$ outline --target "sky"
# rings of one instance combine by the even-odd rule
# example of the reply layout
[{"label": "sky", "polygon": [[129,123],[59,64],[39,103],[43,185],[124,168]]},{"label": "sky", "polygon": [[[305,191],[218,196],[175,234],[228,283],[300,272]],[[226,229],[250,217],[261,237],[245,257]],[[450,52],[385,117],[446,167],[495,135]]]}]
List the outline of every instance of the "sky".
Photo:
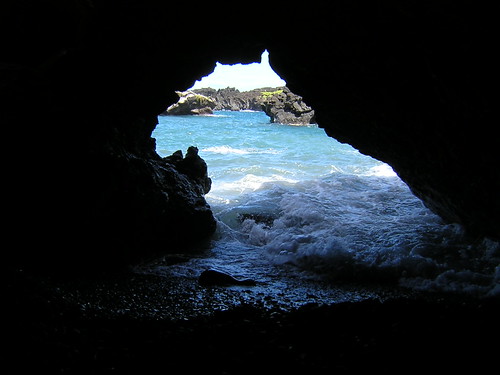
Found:
[{"label": "sky", "polygon": [[246,91],[257,88],[266,87],[274,87],[285,86],[286,82],[279,77],[272,69],[269,64],[269,54],[267,50],[261,55],[261,63],[225,65],[217,62],[214,72],[198,81],[197,80],[191,89],[196,89],[210,87],[216,89],[230,87],[234,87],[241,91]]}]

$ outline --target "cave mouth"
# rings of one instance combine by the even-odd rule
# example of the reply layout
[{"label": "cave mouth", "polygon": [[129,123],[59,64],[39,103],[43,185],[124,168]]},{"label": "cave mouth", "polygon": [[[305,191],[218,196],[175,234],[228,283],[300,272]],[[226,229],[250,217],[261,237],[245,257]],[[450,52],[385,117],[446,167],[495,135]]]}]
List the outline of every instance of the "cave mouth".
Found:
[{"label": "cave mouth", "polygon": [[[462,239],[458,227],[445,224],[421,205],[398,179],[337,173],[310,181],[276,184],[272,190],[259,189],[239,198],[246,210],[238,217],[230,201],[219,206],[236,223],[219,225],[209,255],[185,256],[183,247],[170,246],[173,237],[188,240],[204,218],[212,218],[199,198],[193,211],[183,206],[177,190],[190,182],[156,156],[150,136],[158,114],[176,89],[186,87],[220,57],[222,61],[253,60],[260,46],[269,46],[280,72],[322,115],[318,119],[331,135],[383,160],[390,162],[418,194],[442,216],[499,234],[497,149],[492,124],[497,113],[492,78],[497,69],[493,56],[494,12],[469,2],[342,2],[283,7],[271,4],[245,12],[251,23],[238,16],[227,17],[216,7],[203,7],[201,23],[188,22],[201,13],[189,3],[178,2],[180,12],[164,1],[3,1],[2,5],[3,59],[14,67],[0,76],[7,118],[3,123],[6,138],[19,145],[7,160],[5,185],[10,188],[7,214],[9,245],[5,247],[3,265],[20,258],[38,270],[66,268],[69,273],[98,266],[114,270],[116,257],[129,265],[126,251],[142,254],[146,242],[170,253],[143,272],[162,274],[163,278],[120,277],[103,286],[107,279],[64,295],[63,287],[79,289],[83,282],[62,282],[48,300],[50,282],[36,283],[30,275],[3,273],[8,350],[4,356],[17,368],[41,366],[57,371],[87,368],[122,370],[167,367],[231,373],[268,369],[401,367],[407,364],[458,369],[493,365],[493,347],[489,346],[498,330],[498,304],[488,306],[483,299],[475,307],[458,297],[455,304],[428,304],[429,299],[382,304],[341,304],[330,314],[309,305],[286,319],[273,314],[267,326],[245,303],[255,302],[254,306],[295,307],[310,303],[322,304],[392,297],[383,291],[364,292],[363,287],[380,281],[424,291],[447,291],[484,296],[500,295],[499,249],[491,243],[471,244]],[[203,289],[196,280],[207,267],[228,270],[234,277],[254,278],[258,285]],[[242,309],[212,319],[165,322],[160,318],[182,319],[234,307]],[[273,197],[277,207],[265,216],[259,207]],[[340,288],[341,281],[355,281],[353,287]],[[404,199],[389,199],[399,191]],[[137,324],[121,317],[139,318]],[[85,319],[97,315],[96,324]],[[303,143],[314,152],[315,145]]]},{"label": "cave mouth", "polygon": [[[172,272],[186,276],[200,273],[203,269],[214,268],[238,277],[255,279],[269,285],[269,290],[279,291],[282,280],[297,280],[297,275],[329,282],[352,282],[373,285],[387,284],[407,290],[459,290],[484,295],[495,293],[495,268],[499,243],[485,240],[479,244],[472,244],[459,225],[445,223],[416,197],[390,166],[326,135],[324,130],[316,124],[297,126],[272,123],[264,112],[228,108],[217,108],[209,116],[161,116],[152,136],[156,139],[156,152],[163,157],[195,145],[207,165],[213,188],[206,196],[218,223],[208,256],[173,265],[174,272],[163,267],[153,269],[166,277]],[[481,265],[469,262],[472,247],[482,260]],[[303,296],[309,294],[299,285],[294,286],[303,292],[294,295],[297,301],[306,302]],[[202,88],[212,80],[201,79],[191,89]],[[218,85],[220,91],[231,85],[226,82]],[[229,83],[237,82],[236,76],[231,76]],[[223,80],[223,73],[217,79]]]},{"label": "cave mouth", "polygon": [[[304,296],[321,294],[324,302],[333,297],[310,282],[310,278],[329,283],[362,283],[368,288],[388,284],[397,289],[419,290],[456,288],[486,294],[494,289],[494,257],[490,257],[494,243],[485,242],[478,247],[488,267],[472,268],[460,255],[469,247],[459,226],[447,224],[425,207],[389,166],[329,137],[318,125],[295,126],[272,123],[262,111],[216,111],[210,116],[161,116],[153,135],[158,153],[164,157],[192,145],[198,147],[200,156],[206,161],[213,188],[206,196],[218,223],[208,254],[178,263],[168,256],[146,272],[160,273],[163,277],[199,275],[204,269],[215,269],[238,278],[253,279],[268,286],[260,289],[282,303],[284,298],[279,286],[284,281],[293,284],[296,291],[286,297],[298,304],[313,302]],[[457,276],[457,269],[467,268],[467,273]]]}]

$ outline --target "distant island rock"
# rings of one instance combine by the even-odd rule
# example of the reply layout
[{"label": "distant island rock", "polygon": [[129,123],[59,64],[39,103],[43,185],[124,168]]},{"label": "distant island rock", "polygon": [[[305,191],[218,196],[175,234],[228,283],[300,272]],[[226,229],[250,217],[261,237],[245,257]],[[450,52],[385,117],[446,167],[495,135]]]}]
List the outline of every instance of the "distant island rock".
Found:
[{"label": "distant island rock", "polygon": [[302,99],[302,97],[291,92],[287,87],[283,87],[271,92],[263,92],[262,110],[271,118],[271,122],[284,124],[301,125],[306,125],[315,123],[315,119],[314,110],[305,103]]},{"label": "distant island rock", "polygon": [[213,114],[213,110],[216,106],[215,101],[209,97],[196,93],[192,91],[175,91],[179,96],[178,102],[168,107],[166,111],[161,114],[166,115],[204,115]]},{"label": "distant island rock", "polygon": [[279,87],[275,88],[267,87],[241,92],[237,89],[228,87],[223,89],[204,88],[200,89],[192,90],[193,93],[212,99],[215,103],[213,110],[221,110],[240,111],[245,110],[264,111],[271,118],[271,122],[276,123],[299,125],[315,124],[314,110],[303,101],[301,96],[294,94],[286,87]]},{"label": "distant island rock", "polygon": [[262,107],[263,97],[262,93],[265,92],[275,91],[277,88],[269,88],[271,87],[262,88],[241,92],[236,88],[226,87],[228,88],[221,89],[205,88],[193,90],[195,93],[209,97],[215,101],[216,105],[215,110],[220,110],[239,111],[246,110],[263,111]]}]

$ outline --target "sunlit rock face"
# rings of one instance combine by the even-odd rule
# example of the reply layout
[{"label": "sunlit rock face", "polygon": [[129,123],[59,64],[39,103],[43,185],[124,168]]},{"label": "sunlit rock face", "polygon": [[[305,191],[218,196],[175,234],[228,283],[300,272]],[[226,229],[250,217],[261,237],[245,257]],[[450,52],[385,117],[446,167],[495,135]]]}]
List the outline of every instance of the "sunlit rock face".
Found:
[{"label": "sunlit rock face", "polygon": [[269,23],[269,17],[248,13],[252,21],[249,26],[238,17],[219,19],[217,10],[205,14],[190,37],[179,37],[187,22],[185,9],[175,9],[161,1],[55,1],[44,3],[33,0],[2,6],[2,37],[1,74],[4,136],[20,149],[8,165],[9,196],[15,204],[7,212],[16,244],[12,262],[93,267],[102,263],[130,263],[159,252],[178,251],[185,242],[206,239],[215,229],[214,219],[203,197],[204,190],[157,155],[151,135],[157,116],[178,99],[175,91],[188,89],[198,78],[211,72],[216,63],[258,62],[264,49],[269,49],[271,66],[285,79],[289,88],[315,110],[317,123],[330,135],[390,164],[419,197],[446,220],[460,223],[473,234],[500,237],[498,166],[492,77],[497,68],[493,58],[493,21],[489,22],[487,9],[476,9],[476,3],[404,5],[396,1],[380,6],[347,1],[317,7],[312,3],[303,4],[301,14],[289,14],[290,9],[266,9],[282,22]]}]

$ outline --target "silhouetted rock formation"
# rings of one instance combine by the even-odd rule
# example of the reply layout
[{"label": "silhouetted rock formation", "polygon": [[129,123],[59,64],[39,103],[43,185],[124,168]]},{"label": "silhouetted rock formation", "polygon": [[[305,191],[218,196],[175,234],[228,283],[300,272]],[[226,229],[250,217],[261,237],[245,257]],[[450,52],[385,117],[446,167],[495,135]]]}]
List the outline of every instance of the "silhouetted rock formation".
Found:
[{"label": "silhouetted rock formation", "polygon": [[187,151],[186,157],[184,159],[183,156],[182,151],[178,150],[171,156],[164,158],[164,160],[175,165],[178,171],[186,175],[201,186],[202,186],[204,194],[208,194],[211,188],[212,181],[208,176],[208,171],[206,162],[198,155],[198,147],[190,146]]},{"label": "silhouetted rock formation", "polygon": [[238,279],[231,275],[217,270],[210,269],[202,272],[198,280],[200,285],[207,286],[224,286],[237,285],[252,286],[257,285],[255,281],[251,279]]}]

